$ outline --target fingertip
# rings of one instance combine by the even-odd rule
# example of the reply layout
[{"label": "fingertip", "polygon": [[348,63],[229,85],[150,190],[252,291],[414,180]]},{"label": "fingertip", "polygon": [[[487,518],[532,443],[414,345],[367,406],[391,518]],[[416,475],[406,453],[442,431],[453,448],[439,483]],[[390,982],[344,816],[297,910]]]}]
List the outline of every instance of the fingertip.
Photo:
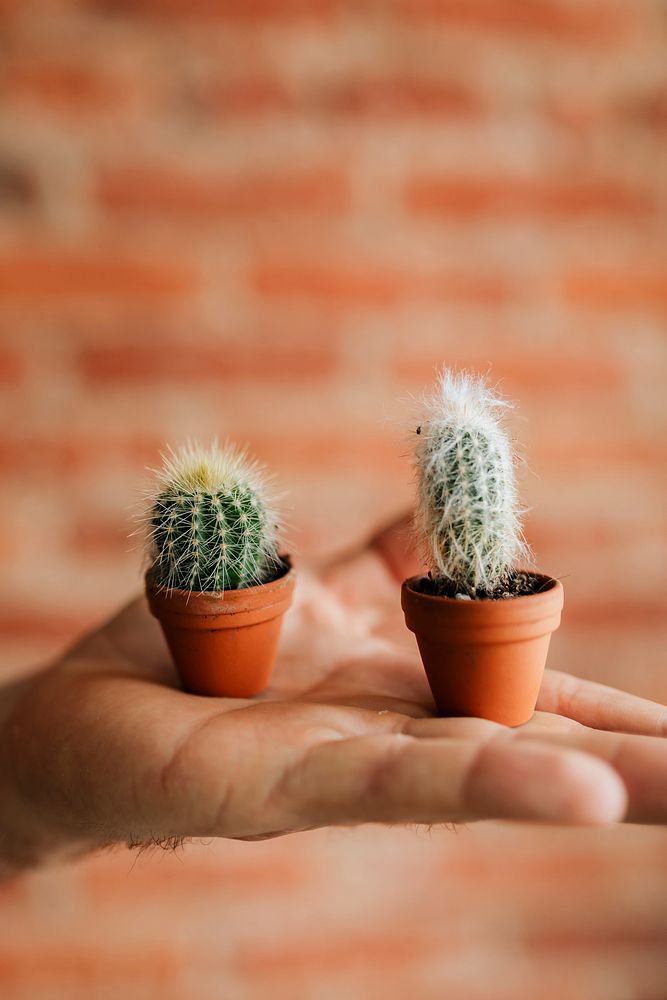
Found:
[{"label": "fingertip", "polygon": [[628,802],[627,790],[621,778],[609,764],[589,754],[567,748],[561,748],[535,742],[506,740],[501,743],[492,741],[479,756],[469,780],[468,794],[469,804],[481,818],[521,819],[572,825],[605,825],[622,820],[627,810]]},{"label": "fingertip", "polygon": [[575,751],[567,751],[567,761],[561,762],[562,772],[561,780],[562,800],[557,811],[561,811],[563,816],[559,821],[579,825],[607,825],[622,821],[628,809],[628,795],[626,787],[620,776],[608,763],[593,756]]}]

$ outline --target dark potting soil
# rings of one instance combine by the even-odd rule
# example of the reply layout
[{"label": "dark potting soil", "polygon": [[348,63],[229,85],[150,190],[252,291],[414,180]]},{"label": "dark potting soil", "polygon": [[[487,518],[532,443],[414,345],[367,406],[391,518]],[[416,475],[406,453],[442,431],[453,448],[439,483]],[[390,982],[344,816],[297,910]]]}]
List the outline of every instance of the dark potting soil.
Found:
[{"label": "dark potting soil", "polygon": [[[507,579],[490,592],[480,588],[473,594],[468,595],[475,600],[502,600],[539,593],[550,588],[551,584],[544,576],[526,571],[518,571],[509,575]],[[442,578],[436,578],[429,575],[422,577],[415,587],[419,592],[432,596],[455,598],[461,593],[461,589],[452,581]]]}]

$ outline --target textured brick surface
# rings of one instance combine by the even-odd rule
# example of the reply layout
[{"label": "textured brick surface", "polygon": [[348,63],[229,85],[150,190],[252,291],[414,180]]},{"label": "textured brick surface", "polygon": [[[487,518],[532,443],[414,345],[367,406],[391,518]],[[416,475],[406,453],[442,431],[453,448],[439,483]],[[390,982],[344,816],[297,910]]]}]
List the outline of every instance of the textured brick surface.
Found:
[{"label": "textured brick surface", "polygon": [[[164,443],[213,434],[246,440],[291,492],[291,548],[301,557],[347,545],[409,503],[412,400],[443,362],[487,370],[520,405],[512,426],[529,459],[522,475],[530,539],[542,566],[564,578],[569,606],[551,653],[554,665],[667,702],[665,660],[667,279],[667,9],[663,0],[132,0],[0,1],[2,29],[0,148],[0,559],[0,669],[7,678],[52,654],[139,585],[139,556],[127,539],[129,511]],[[136,859],[124,851],[0,887],[0,993],[12,1000],[169,998],[455,1000],[663,1000],[667,989],[667,841],[661,831],[632,829],[589,833],[482,825],[470,830],[322,832],[258,845],[220,844]]]}]

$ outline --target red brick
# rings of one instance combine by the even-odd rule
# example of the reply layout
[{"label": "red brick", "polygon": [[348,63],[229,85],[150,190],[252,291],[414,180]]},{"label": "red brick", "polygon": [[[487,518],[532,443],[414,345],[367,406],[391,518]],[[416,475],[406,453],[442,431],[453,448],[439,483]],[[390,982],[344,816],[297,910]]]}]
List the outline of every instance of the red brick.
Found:
[{"label": "red brick", "polygon": [[[543,465],[555,468],[560,472],[565,468],[571,470],[576,467],[602,468],[612,466],[622,467],[635,466],[651,470],[660,470],[667,469],[667,444],[663,441],[643,438],[631,439],[616,433],[611,436],[609,440],[603,440],[599,437],[587,438],[583,435],[575,439],[570,437],[560,442],[536,440],[536,453]],[[586,385],[583,381],[579,386],[585,390]],[[565,390],[571,387],[564,385]]]},{"label": "red brick", "polygon": [[372,467],[378,474],[388,470],[400,476],[404,470],[405,463],[403,441],[397,442],[396,437],[390,433],[374,433],[354,427],[346,431],[326,430],[319,432],[310,432],[306,426],[290,435],[280,434],[253,434],[247,435],[252,453],[272,467],[279,463],[282,469],[313,470],[350,469],[369,470],[369,456],[372,456]]},{"label": "red brick", "polygon": [[306,381],[325,377],[335,373],[337,362],[335,345],[323,338],[294,348],[271,344],[259,344],[253,347],[243,343],[241,336],[238,343],[208,347],[200,342],[191,345],[160,343],[153,348],[118,344],[107,347],[91,347],[80,351],[77,366],[85,380],[95,384],[120,383],[139,383],[159,381],[186,383],[245,381],[274,381],[278,372],[282,379]]},{"label": "red brick", "polygon": [[283,945],[272,949],[256,947],[239,950],[233,963],[240,973],[256,977],[287,975],[324,970],[330,975],[333,971],[344,968],[375,967],[392,968],[415,962],[423,963],[446,951],[453,954],[461,947],[464,937],[449,929],[445,941],[441,935],[415,934],[404,933],[398,936],[388,932],[375,936],[357,934],[347,938],[338,937],[331,941],[324,941],[320,938],[314,941],[299,941],[296,946]]},{"label": "red brick", "polygon": [[317,89],[305,99],[319,111],[329,114],[348,116],[411,117],[415,115],[439,119],[476,116],[484,109],[480,96],[463,84],[434,79],[411,77],[383,78],[366,77],[360,79],[343,81],[334,85]]},{"label": "red brick", "polygon": [[667,309],[667,268],[662,272],[648,266],[639,272],[631,269],[608,271],[590,271],[570,274],[565,277],[563,284],[564,298],[572,304],[592,309],[657,309],[661,311]]},{"label": "red brick", "polygon": [[567,621],[569,625],[595,627],[625,631],[652,629],[664,630],[667,619],[667,600],[658,596],[649,601],[638,601],[629,596],[626,600],[621,599],[596,602],[592,600],[586,603],[569,602],[567,613]]},{"label": "red brick", "polygon": [[21,547],[19,538],[11,516],[7,517],[4,512],[0,512],[0,560],[6,565],[17,565],[17,560],[19,560]]},{"label": "red brick", "polygon": [[19,475],[32,471],[42,474],[49,472],[71,473],[81,465],[81,442],[70,440],[27,437],[11,437],[5,434],[0,441],[0,468],[5,476],[12,473]]},{"label": "red brick", "polygon": [[61,642],[71,639],[91,625],[90,615],[81,615],[72,610],[48,610],[41,603],[38,614],[32,606],[24,608],[18,607],[13,608],[3,607],[0,611],[0,639],[5,640],[13,640],[25,638],[45,640],[46,639]]},{"label": "red brick", "polygon": [[0,384],[9,387],[18,385],[24,373],[24,361],[17,351],[12,350],[8,348],[0,347]]},{"label": "red brick", "polygon": [[591,214],[615,215],[635,217],[649,214],[655,210],[655,199],[649,192],[636,190],[623,183],[604,179],[587,181],[557,181],[511,178],[474,179],[467,177],[417,177],[408,183],[405,196],[408,207],[417,214],[469,218],[507,217],[525,215],[553,218],[575,218]]},{"label": "red brick", "polygon": [[42,479],[47,476],[68,477],[106,466],[111,462],[125,464],[133,468],[140,467],[156,462],[164,442],[160,439],[152,439],[137,435],[133,437],[102,438],[98,435],[93,438],[88,437],[82,432],[75,436],[63,437],[59,435],[51,438],[37,435],[27,435],[11,437],[6,433],[0,440],[0,469],[5,476],[36,476]]},{"label": "red brick", "polygon": [[459,850],[454,857],[446,855],[437,867],[438,873],[455,892],[458,882],[469,893],[489,891],[492,887],[494,893],[503,893],[516,887],[518,882],[529,887],[529,892],[537,894],[552,892],[554,883],[569,891],[587,885],[593,888],[611,876],[616,865],[622,861],[626,871],[638,874],[655,866],[658,860],[655,856],[649,857],[627,857],[622,854],[616,857],[590,850],[575,851],[553,848],[548,854],[540,853],[536,856],[527,855],[519,858],[510,854],[501,859],[489,850],[485,852]]},{"label": "red brick", "polygon": [[181,297],[195,291],[198,285],[198,277],[193,268],[184,262],[154,260],[140,261],[126,257],[97,254],[91,247],[90,252],[52,249],[48,252],[23,252],[18,250],[13,254],[0,256],[0,298],[21,301],[76,299],[102,296],[117,296],[129,298]]},{"label": "red brick", "polygon": [[[561,0],[531,0],[530,4],[517,0],[391,0],[390,9],[402,19],[413,22],[438,22],[480,29],[544,35],[564,41],[602,45],[626,40],[637,20],[620,3],[590,1],[585,6]],[[349,12],[349,0],[247,0],[243,4],[230,0],[83,0],[88,8],[137,16],[151,16],[239,21],[271,20],[286,21],[330,21],[333,17]]]},{"label": "red brick", "polygon": [[[526,529],[526,536],[530,546],[538,554],[543,555],[547,553],[557,555],[567,552],[573,552],[590,554],[617,550],[627,542],[627,536],[619,526],[598,521],[583,521],[569,520],[563,523],[529,523]],[[592,447],[589,451],[588,463],[592,463],[596,453]],[[635,537],[644,539],[647,535],[646,529],[637,532]]]},{"label": "red brick", "polygon": [[565,42],[586,43],[595,46],[621,42],[627,38],[637,18],[625,4],[589,0],[585,3],[559,0],[397,0],[397,7],[403,19],[413,22],[433,22],[448,25],[460,25],[475,29],[504,31],[510,34],[535,34]]},{"label": "red brick", "polygon": [[240,3],[235,0],[81,0],[86,7],[106,12],[136,16],[150,16],[240,21],[276,20],[281,21],[313,21],[328,20],[334,15],[347,7],[346,0],[244,0]]},{"label": "red brick", "polygon": [[18,98],[22,101],[29,100],[36,103],[40,109],[55,108],[76,112],[92,109],[104,111],[125,106],[139,96],[141,87],[138,80],[135,85],[102,72],[93,66],[46,62],[41,59],[27,60],[10,62],[3,77],[3,92],[6,99]]},{"label": "red brick", "polygon": [[106,170],[99,178],[98,197],[104,205],[114,211],[137,211],[184,216],[192,215],[202,217],[248,216],[273,212],[309,213],[316,212],[338,214],[349,207],[350,195],[347,177],[341,171],[327,168],[231,178],[189,174],[179,170],[156,167],[130,167]]},{"label": "red brick", "polygon": [[96,905],[106,905],[119,898],[123,901],[139,899],[143,902],[178,895],[219,897],[221,893],[241,892],[245,898],[264,894],[267,898],[276,893],[293,891],[307,883],[313,872],[307,861],[292,857],[278,858],[270,856],[238,858],[226,862],[216,855],[207,862],[189,851],[184,859],[180,854],[162,856],[155,860],[146,857],[136,864],[136,854],[122,854],[119,863],[89,866],[83,875],[84,885],[88,895]]},{"label": "red brick", "polygon": [[485,103],[479,94],[470,87],[450,81],[412,77],[369,77],[321,82],[297,90],[276,79],[255,79],[210,83],[197,92],[200,103],[223,113],[246,114],[291,113],[324,115],[337,118],[369,117],[394,119],[420,117],[439,120],[478,117],[485,112]]},{"label": "red brick", "polygon": [[167,988],[184,964],[173,945],[149,949],[143,948],[135,953],[127,953],[116,947],[69,945],[61,943],[57,946],[41,945],[39,949],[13,950],[7,944],[0,951],[0,979],[7,984],[20,984],[23,996],[27,995],[26,986],[32,985],[37,996],[46,981],[53,986],[56,995],[64,996],[60,987],[73,982],[84,984],[92,991],[96,986],[107,994],[111,983],[120,986],[126,982],[150,984],[153,993],[161,987]]},{"label": "red brick", "polygon": [[196,92],[197,105],[218,111],[224,114],[253,115],[281,112],[293,112],[301,109],[299,100],[285,82],[275,78],[253,77],[248,79],[211,82],[201,85]]},{"label": "red brick", "polygon": [[616,390],[625,386],[626,374],[620,361],[606,356],[591,358],[566,355],[551,356],[547,354],[508,356],[507,352],[501,352],[497,358],[466,354],[465,349],[447,352],[444,356],[424,355],[407,350],[396,357],[393,368],[396,378],[401,382],[431,384],[437,369],[446,363],[460,368],[488,371],[493,384],[498,383],[501,393],[509,395],[517,388],[542,391],[552,389],[559,392],[576,389],[591,389]]},{"label": "red brick", "polygon": [[667,91],[653,91],[611,99],[602,95],[584,94],[578,90],[564,95],[552,95],[544,100],[544,113],[557,125],[583,135],[592,130],[607,126],[620,127],[630,126],[634,130],[639,125],[660,132],[667,124]]},{"label": "red brick", "polygon": [[124,556],[132,544],[128,536],[132,526],[129,518],[104,519],[100,517],[76,517],[71,533],[66,541],[67,547],[78,554],[95,558],[102,557],[106,558]]},{"label": "red brick", "polygon": [[[667,929],[662,922],[657,926],[628,926],[628,920],[623,920],[621,926],[599,926],[578,922],[569,928],[561,928],[527,927],[522,934],[522,939],[529,949],[542,952],[555,950],[561,959],[566,954],[585,953],[590,959],[599,949],[614,955],[620,949],[626,952],[634,946],[645,948],[653,946],[659,949],[658,953],[663,955],[667,941]],[[581,885],[577,891],[581,892]]]},{"label": "red brick", "polygon": [[362,264],[357,267],[347,266],[310,264],[305,262],[292,264],[268,263],[257,266],[253,278],[254,288],[267,299],[294,298],[310,299],[332,305],[358,305],[372,307],[389,307],[403,301],[424,299],[428,300],[478,303],[487,305],[500,304],[509,301],[516,292],[516,285],[509,279],[500,275],[475,272],[411,273],[402,269],[380,269]]},{"label": "red brick", "polygon": [[[111,466],[117,466],[125,475],[136,477],[138,471],[157,465],[166,442],[162,437],[97,435],[93,438],[81,433],[69,438],[28,435],[13,438],[6,435],[0,442],[0,473],[7,478],[23,479],[39,477],[42,489],[49,478],[60,481],[81,476],[97,475]],[[283,425],[275,433],[255,434],[241,429],[237,435],[243,442],[248,441],[253,452],[274,466],[278,464],[299,470],[330,469],[332,461],[344,467],[368,468],[368,455],[372,454],[377,469],[400,468],[403,461],[401,447],[391,435],[360,433],[357,427],[342,431],[309,432],[306,426],[294,430],[287,436]],[[81,544],[94,546],[93,534],[98,531],[100,547],[115,547],[115,526],[105,519],[91,518],[89,522],[83,521]]]}]

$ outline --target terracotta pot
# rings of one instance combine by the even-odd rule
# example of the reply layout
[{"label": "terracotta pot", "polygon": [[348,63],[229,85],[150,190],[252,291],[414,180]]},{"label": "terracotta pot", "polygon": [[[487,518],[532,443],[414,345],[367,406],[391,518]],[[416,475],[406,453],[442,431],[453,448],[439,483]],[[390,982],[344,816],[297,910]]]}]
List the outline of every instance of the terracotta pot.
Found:
[{"label": "terracotta pot", "polygon": [[407,627],[415,633],[423,663],[439,714],[443,716],[468,716],[486,718],[512,727],[528,722],[534,712],[545,666],[551,634],[559,625],[563,601],[563,589],[560,582],[547,576],[540,576],[544,589],[538,593],[502,600],[462,600],[419,593],[418,586],[423,577],[409,578],[402,585],[402,601]]},{"label": "terracotta pot", "polygon": [[295,581],[295,572],[285,558],[286,569],[282,576],[266,584],[237,590],[228,590],[223,595],[206,592],[192,592],[179,590],[159,591],[152,582],[150,572],[146,574],[146,591],[151,612],[159,620],[185,690],[196,694],[244,698],[255,696],[268,685],[274,665],[283,615],[291,604]]}]

